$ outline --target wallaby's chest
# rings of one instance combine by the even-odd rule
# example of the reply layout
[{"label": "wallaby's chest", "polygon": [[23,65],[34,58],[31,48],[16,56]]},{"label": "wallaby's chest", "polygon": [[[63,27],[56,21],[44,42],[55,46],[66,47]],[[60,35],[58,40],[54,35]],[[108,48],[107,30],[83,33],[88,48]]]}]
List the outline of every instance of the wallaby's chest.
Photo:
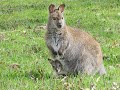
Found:
[{"label": "wallaby's chest", "polygon": [[60,42],[61,44],[60,39],[57,35],[53,36],[51,38],[51,45],[54,50],[54,51],[58,52],[58,51],[60,48]]},{"label": "wallaby's chest", "polygon": [[49,43],[52,49],[56,52],[58,52],[61,46],[62,40],[60,39],[62,39],[59,33],[54,32],[49,36],[48,41],[49,39]]}]

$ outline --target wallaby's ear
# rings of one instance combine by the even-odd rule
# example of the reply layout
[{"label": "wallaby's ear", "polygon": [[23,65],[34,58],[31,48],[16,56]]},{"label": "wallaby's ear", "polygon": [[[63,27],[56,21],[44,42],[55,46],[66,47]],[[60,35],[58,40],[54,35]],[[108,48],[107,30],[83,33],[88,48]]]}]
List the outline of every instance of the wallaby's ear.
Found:
[{"label": "wallaby's ear", "polygon": [[49,13],[53,13],[55,9],[55,5],[53,4],[52,3],[49,7]]},{"label": "wallaby's ear", "polygon": [[59,9],[62,13],[64,11],[65,5],[66,4],[62,4],[58,7],[58,11]]}]

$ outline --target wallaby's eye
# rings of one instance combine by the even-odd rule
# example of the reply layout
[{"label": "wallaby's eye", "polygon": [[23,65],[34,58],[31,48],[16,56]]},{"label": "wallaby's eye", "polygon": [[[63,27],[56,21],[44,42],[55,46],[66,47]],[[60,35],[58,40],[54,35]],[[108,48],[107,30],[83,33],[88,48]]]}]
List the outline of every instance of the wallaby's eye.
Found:
[{"label": "wallaby's eye", "polygon": [[58,64],[59,67],[62,67],[60,66],[62,65]]},{"label": "wallaby's eye", "polygon": [[63,17],[62,18],[63,20]]},{"label": "wallaby's eye", "polygon": [[54,17],[53,16],[53,20],[56,20],[58,18]]}]

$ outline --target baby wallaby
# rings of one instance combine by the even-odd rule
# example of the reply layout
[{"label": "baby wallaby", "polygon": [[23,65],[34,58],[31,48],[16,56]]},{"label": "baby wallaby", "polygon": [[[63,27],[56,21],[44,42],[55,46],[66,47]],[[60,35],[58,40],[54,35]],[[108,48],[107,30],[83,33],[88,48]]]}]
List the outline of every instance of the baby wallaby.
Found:
[{"label": "baby wallaby", "polygon": [[60,60],[61,66],[62,64],[64,68],[61,68],[65,71],[69,73],[69,72],[74,74],[74,73],[78,72],[83,73],[92,74],[96,72],[97,72],[102,75],[103,74],[107,73],[106,72],[104,68],[101,49],[99,43],[87,33],[81,30],[67,26],[65,23],[64,17],[63,14],[65,6],[65,4],[62,4],[56,9],[54,4],[51,4],[49,7],[49,17],[47,26],[46,39],[46,43],[48,48],[51,53],[54,60],[56,60],[56,58],[59,62]]},{"label": "baby wallaby", "polygon": [[60,75],[64,76],[74,74],[72,75],[77,75],[79,73],[77,72],[74,73],[69,71],[65,65],[64,67],[64,63],[63,63],[59,60],[55,59],[57,60],[48,59],[48,60],[50,63],[52,67],[56,74],[56,75]]},{"label": "baby wallaby", "polygon": [[66,75],[67,72],[64,71],[63,66],[59,60],[55,60],[49,59],[48,60],[50,63],[53,69],[56,73],[58,75]]}]

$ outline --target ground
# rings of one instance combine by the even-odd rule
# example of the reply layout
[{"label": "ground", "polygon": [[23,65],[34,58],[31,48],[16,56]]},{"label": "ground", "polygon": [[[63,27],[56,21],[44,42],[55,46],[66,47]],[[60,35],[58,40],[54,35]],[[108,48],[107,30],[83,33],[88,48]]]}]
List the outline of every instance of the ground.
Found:
[{"label": "ground", "polygon": [[[53,0],[38,0],[1,0],[0,3],[0,90],[91,90],[119,90],[120,88],[120,1],[118,0]],[[65,16],[66,24],[72,27],[81,28],[90,34],[100,43],[102,50],[104,58],[104,63],[107,73],[107,74],[103,76],[96,75],[88,76],[90,75],[85,75],[71,76],[63,78],[54,78],[52,72],[53,72],[52,68],[47,59],[51,57],[46,46],[44,37],[45,35],[46,29],[42,28],[47,24],[48,16],[48,6],[53,2],[56,6],[62,3],[66,4],[64,15]]]}]

